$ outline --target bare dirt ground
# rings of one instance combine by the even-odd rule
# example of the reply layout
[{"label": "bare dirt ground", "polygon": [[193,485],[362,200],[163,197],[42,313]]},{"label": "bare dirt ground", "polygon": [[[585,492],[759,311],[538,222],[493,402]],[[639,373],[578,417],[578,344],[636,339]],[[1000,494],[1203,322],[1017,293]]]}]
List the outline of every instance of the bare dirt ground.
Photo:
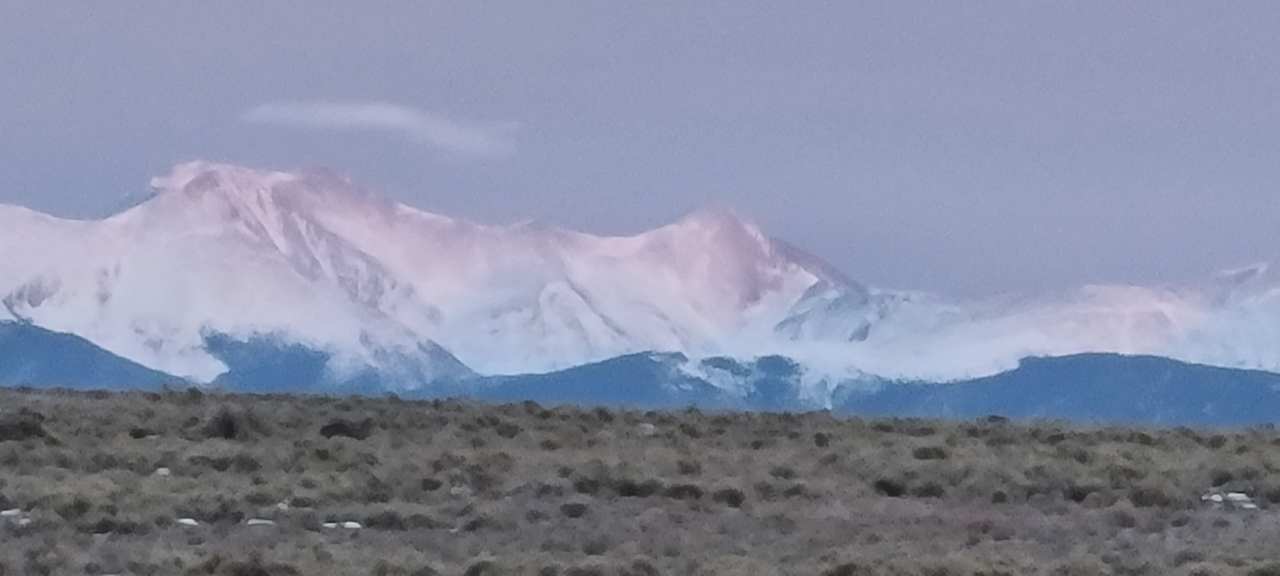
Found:
[{"label": "bare dirt ground", "polygon": [[[180,574],[273,575],[289,574],[630,576],[727,574],[864,576],[877,575],[1280,575],[1280,447],[1280,435],[1272,429],[1224,431],[1074,427],[1059,423],[1014,424],[995,418],[974,422],[839,419],[823,414],[711,414],[694,411],[644,412],[359,398],[212,395],[193,392],[110,394],[0,390],[0,574]],[[1243,510],[1200,501],[1208,491],[1248,493],[1260,509]]]}]

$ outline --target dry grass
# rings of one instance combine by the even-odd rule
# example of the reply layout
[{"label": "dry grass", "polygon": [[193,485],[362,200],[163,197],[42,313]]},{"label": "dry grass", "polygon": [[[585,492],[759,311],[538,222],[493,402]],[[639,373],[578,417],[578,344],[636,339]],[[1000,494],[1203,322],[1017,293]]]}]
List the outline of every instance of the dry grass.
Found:
[{"label": "dry grass", "polygon": [[[890,575],[1279,574],[1280,515],[1268,509],[1280,496],[1280,435],[1268,428],[1226,432],[1073,427],[1051,423],[965,422],[838,419],[825,414],[704,414],[696,411],[648,413],[518,405],[483,406],[451,401],[406,402],[395,399],[207,395],[190,392],[109,394],[0,390],[0,508],[21,508],[30,525],[0,518],[0,574],[291,574],[636,576],[702,574]],[[1264,509],[1255,513],[1201,507],[1199,495],[1212,486],[1257,494]],[[364,524],[361,530],[324,529],[323,522],[350,520]],[[245,527],[247,518],[273,519],[276,526]],[[193,529],[175,522],[190,517],[202,523]]]}]

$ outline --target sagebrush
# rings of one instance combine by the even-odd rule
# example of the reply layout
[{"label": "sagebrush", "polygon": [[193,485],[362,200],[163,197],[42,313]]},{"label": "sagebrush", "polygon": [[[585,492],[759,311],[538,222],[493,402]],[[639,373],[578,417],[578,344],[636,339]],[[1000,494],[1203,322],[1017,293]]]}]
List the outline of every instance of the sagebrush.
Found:
[{"label": "sagebrush", "polygon": [[[18,508],[29,523],[0,518],[0,574],[103,574],[650,575],[747,574],[778,575],[1279,574],[1280,522],[1269,506],[1280,503],[1280,434],[1270,428],[1227,431],[1072,426],[1049,422],[1021,424],[995,417],[971,422],[837,418],[825,413],[787,414],[617,411],[527,404],[488,406],[458,401],[409,402],[394,398],[222,395],[190,391],[121,394],[6,390],[0,392],[0,509]],[[1199,496],[1212,489],[1253,494],[1263,509],[1249,512],[1206,507]],[[275,525],[247,526],[249,519],[272,520]],[[325,526],[355,521],[360,529]]]}]

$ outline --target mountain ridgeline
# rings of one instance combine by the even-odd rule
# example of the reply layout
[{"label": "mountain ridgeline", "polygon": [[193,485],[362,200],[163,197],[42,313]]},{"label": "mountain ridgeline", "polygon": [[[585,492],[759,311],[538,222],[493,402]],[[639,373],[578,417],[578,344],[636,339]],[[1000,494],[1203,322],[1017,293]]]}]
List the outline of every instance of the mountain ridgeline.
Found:
[{"label": "mountain ridgeline", "polygon": [[850,392],[839,397],[835,410],[863,415],[944,418],[970,418],[993,414],[1022,419],[1055,419],[1106,423],[1213,426],[1259,425],[1276,422],[1280,413],[1280,375],[1274,373],[1189,364],[1161,357],[1106,354],[1082,354],[1065,357],[1023,359],[1017,369],[982,378],[944,384],[896,383],[868,392]]},{"label": "mountain ridgeline", "polygon": [[0,321],[0,386],[20,386],[55,387],[77,389],[106,389],[121,390],[132,389],[155,390],[166,384],[183,384],[181,379],[145,367],[110,353],[75,335],[54,332],[27,324]]},{"label": "mountain ridgeline", "polygon": [[[1218,426],[1240,426],[1273,423],[1280,412],[1280,374],[1191,364],[1159,357],[1094,354],[1024,359],[1016,369],[981,378],[945,383],[903,382],[870,377],[836,384],[826,405],[805,397],[802,365],[778,355],[745,362],[721,356],[694,361],[678,353],[639,353],[543,374],[486,377],[464,374],[403,395],[412,398],[465,397],[488,402],[534,401],[547,405],[591,405],[626,408],[785,411],[829,410],[842,415],[967,419],[994,414],[1019,419],[1057,419],[1100,423]],[[78,337],[11,322],[0,322],[0,386],[54,387],[84,389],[155,389],[193,385],[177,377],[155,371],[111,354]],[[358,374],[339,383],[326,373],[328,356],[318,351],[265,339],[240,343],[220,336],[211,338],[211,350],[233,367],[215,382],[212,388],[232,392],[263,393],[382,394],[388,391],[374,373]]]},{"label": "mountain ridgeline", "polygon": [[126,203],[120,213],[98,220],[67,220],[13,206],[0,208],[0,384],[99,388],[192,385],[238,391],[468,396],[497,401],[771,410],[829,409],[844,413],[963,417],[992,413],[1021,417],[1172,423],[1237,424],[1263,422],[1277,410],[1272,372],[1280,372],[1280,287],[1260,264],[1185,287],[1089,286],[1048,296],[964,301],[866,286],[728,210],[701,210],[663,227],[628,236],[597,236],[534,223],[489,226],[431,213],[373,194],[330,172],[280,172],[193,161],[152,180],[152,191]]}]

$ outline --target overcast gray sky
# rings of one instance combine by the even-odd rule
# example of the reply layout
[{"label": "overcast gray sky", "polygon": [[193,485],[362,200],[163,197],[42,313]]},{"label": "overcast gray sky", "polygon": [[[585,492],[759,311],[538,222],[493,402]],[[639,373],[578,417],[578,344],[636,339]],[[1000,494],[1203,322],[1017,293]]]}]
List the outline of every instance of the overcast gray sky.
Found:
[{"label": "overcast gray sky", "polygon": [[0,0],[0,201],[76,217],[103,215],[173,163],[198,157],[275,168],[326,166],[414,206],[489,222],[535,219],[598,233],[635,233],[707,204],[732,206],[770,231],[827,259],[855,278],[881,286],[971,294],[1049,289],[1089,282],[1181,282],[1280,254],[1280,2],[1213,2],[553,2],[49,2]]}]

